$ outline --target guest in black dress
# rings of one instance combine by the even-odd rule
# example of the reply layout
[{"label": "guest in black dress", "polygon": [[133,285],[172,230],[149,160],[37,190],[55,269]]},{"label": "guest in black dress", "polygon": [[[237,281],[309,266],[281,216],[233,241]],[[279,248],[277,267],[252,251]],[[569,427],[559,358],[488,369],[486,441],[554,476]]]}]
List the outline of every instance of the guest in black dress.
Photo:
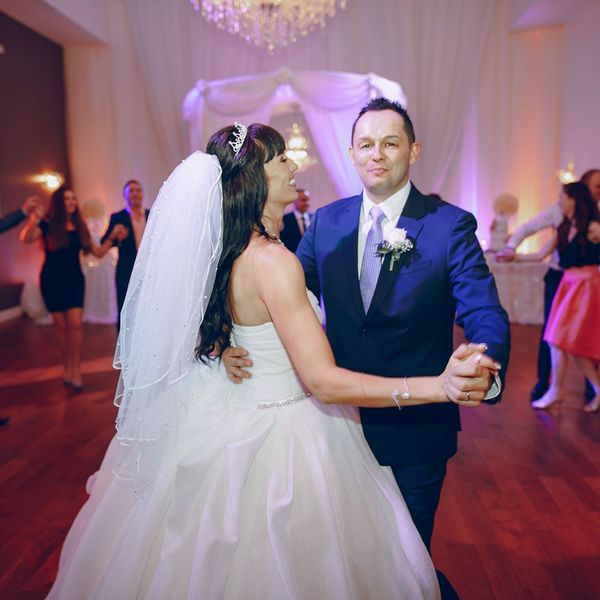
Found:
[{"label": "guest in black dress", "polygon": [[78,391],[82,387],[81,364],[81,352],[83,333],[82,322],[85,282],[79,259],[80,252],[91,253],[97,256],[103,255],[123,232],[116,229],[111,232],[111,237],[101,246],[94,245],[86,224],[79,210],[77,198],[69,186],[62,186],[52,194],[50,205],[45,218],[41,218],[41,211],[34,212],[21,232],[21,240],[27,244],[42,239],[45,257],[40,276],[41,292],[46,306],[52,317],[63,354],[64,366],[64,382]]}]

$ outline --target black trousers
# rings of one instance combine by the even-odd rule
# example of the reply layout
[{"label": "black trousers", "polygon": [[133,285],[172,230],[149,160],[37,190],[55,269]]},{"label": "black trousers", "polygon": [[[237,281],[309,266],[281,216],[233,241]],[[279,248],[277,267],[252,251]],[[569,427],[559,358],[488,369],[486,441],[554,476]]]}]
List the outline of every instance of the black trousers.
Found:
[{"label": "black trousers", "polygon": [[563,271],[549,268],[544,278],[544,319],[539,346],[537,364],[537,372],[538,382],[541,387],[548,388],[551,370],[551,358],[549,345],[544,340],[544,336],[547,323],[553,301],[563,275]]},{"label": "black trousers", "polygon": [[[439,502],[446,471],[447,460],[419,465],[399,466],[392,466],[392,472],[401,491],[415,525],[429,552],[431,544],[435,515]],[[437,575],[443,600],[458,600],[458,595],[444,574],[436,570]]]}]

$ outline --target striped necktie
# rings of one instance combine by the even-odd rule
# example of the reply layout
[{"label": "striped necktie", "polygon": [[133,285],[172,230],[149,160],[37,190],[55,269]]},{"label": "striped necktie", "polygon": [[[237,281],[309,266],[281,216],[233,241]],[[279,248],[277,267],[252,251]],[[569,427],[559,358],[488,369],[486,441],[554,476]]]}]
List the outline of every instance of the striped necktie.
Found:
[{"label": "striped necktie", "polygon": [[381,268],[381,259],[376,253],[377,247],[383,240],[382,220],[384,219],[385,215],[381,208],[375,204],[371,209],[369,214],[373,222],[367,236],[362,262],[359,283],[365,314],[367,313],[373,296]]}]

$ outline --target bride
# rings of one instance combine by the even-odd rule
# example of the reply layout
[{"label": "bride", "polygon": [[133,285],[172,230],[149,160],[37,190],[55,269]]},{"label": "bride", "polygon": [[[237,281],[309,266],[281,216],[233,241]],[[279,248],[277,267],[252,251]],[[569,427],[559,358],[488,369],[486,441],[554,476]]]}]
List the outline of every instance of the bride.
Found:
[{"label": "bride", "polygon": [[[134,269],[123,311],[115,364],[122,369],[117,396],[117,432],[98,471],[88,482],[90,497],[75,520],[64,543],[58,574],[48,598],[88,599],[345,599],[367,600],[439,598],[439,592],[432,562],[415,528],[390,471],[378,465],[363,438],[356,406],[389,407],[456,400],[445,393],[469,377],[472,404],[482,400],[488,381],[477,373],[495,366],[476,345],[463,346],[453,354],[444,373],[438,377],[390,379],[338,369],[320,323],[318,303],[306,290],[299,260],[279,243],[278,233],[285,206],[295,200],[294,163],[285,157],[283,137],[266,125],[235,125],[221,129],[209,141],[207,153],[195,152],[177,167],[163,186],[152,211]],[[254,361],[253,377],[242,387],[231,383],[217,358],[228,346],[238,344],[250,350]]]}]

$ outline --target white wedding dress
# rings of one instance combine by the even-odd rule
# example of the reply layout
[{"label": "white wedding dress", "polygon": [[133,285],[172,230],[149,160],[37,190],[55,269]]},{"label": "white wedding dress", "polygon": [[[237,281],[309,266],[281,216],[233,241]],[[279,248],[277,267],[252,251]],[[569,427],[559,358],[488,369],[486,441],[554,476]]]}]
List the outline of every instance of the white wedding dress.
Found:
[{"label": "white wedding dress", "polygon": [[222,367],[197,366],[184,382],[190,397],[185,421],[171,450],[166,454],[150,494],[142,498],[114,478],[113,469],[122,448],[113,440],[92,485],[91,495],[71,527],[63,548],[58,576],[48,598],[120,600],[146,599],[267,600],[389,600],[439,597],[436,575],[429,556],[413,524],[390,470],[378,465],[364,440],[356,408],[323,405],[313,398],[306,398],[272,322],[257,326],[234,326],[234,343],[249,350],[254,363],[252,378],[237,386],[228,381]]}]

